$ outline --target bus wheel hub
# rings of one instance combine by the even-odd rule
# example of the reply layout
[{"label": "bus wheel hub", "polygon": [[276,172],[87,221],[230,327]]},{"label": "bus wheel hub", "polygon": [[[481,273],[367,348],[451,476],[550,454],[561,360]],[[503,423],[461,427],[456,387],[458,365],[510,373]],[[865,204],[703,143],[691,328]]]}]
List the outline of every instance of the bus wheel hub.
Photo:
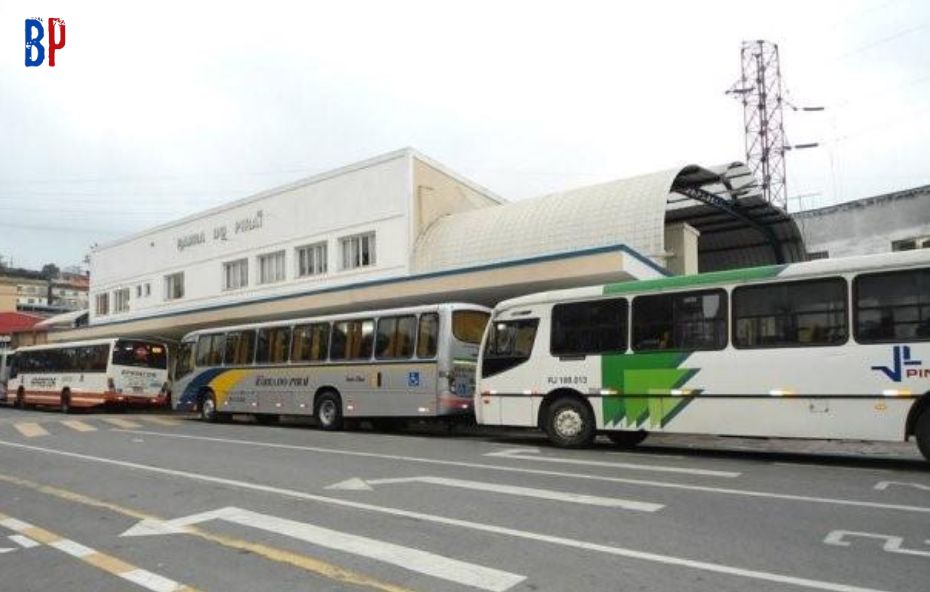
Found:
[{"label": "bus wheel hub", "polygon": [[583,421],[579,413],[574,410],[564,410],[557,415],[555,423],[555,427],[560,435],[567,437],[575,436],[581,432],[583,428]]}]

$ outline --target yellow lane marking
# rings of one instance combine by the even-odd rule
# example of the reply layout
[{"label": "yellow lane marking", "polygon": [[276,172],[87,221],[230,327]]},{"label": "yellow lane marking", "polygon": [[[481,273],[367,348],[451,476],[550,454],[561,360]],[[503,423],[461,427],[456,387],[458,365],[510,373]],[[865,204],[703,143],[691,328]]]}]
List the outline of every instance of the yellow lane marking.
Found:
[{"label": "yellow lane marking", "polygon": [[143,417],[142,420],[152,423],[167,426],[176,426],[181,425],[181,422],[177,420],[161,418],[162,417]]},{"label": "yellow lane marking", "polygon": [[0,525],[80,560],[105,572],[121,578],[153,592],[196,592],[195,589],[126,562],[113,556],[98,551],[52,532],[17,519],[0,512]]},{"label": "yellow lane marking", "polygon": [[77,431],[82,432],[97,431],[97,428],[90,425],[82,421],[78,420],[61,420],[60,423],[68,427]]},{"label": "yellow lane marking", "polygon": [[[232,549],[250,552],[265,559],[289,565],[340,582],[386,592],[414,592],[410,588],[394,585],[310,556],[222,535],[213,534],[196,527],[187,527],[187,533]],[[0,473],[0,481],[13,484],[68,501],[84,505],[108,510],[138,520],[164,520],[159,517],[113,503],[68,490],[38,483],[25,479]],[[0,521],[5,516],[0,513]]]},{"label": "yellow lane marking", "polygon": [[143,426],[142,425],[132,421],[118,418],[111,418],[105,417],[100,419],[104,421],[120,428],[129,429],[139,428]]},{"label": "yellow lane marking", "polygon": [[24,437],[36,437],[49,435],[49,433],[37,423],[33,422],[20,422],[13,425]]}]

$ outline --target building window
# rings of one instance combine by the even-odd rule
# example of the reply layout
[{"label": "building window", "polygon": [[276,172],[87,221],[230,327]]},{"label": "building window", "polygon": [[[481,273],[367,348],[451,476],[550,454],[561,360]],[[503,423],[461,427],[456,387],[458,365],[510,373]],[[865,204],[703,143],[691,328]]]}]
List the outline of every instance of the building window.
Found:
[{"label": "building window", "polygon": [[298,267],[297,268],[297,277],[303,277],[323,274],[327,272],[327,242],[321,242],[301,247],[296,249]]},{"label": "building window", "polygon": [[103,293],[101,294],[97,294],[95,298],[95,314],[99,316],[103,316],[109,314],[109,293]]},{"label": "building window", "polygon": [[228,262],[223,264],[224,269],[223,290],[234,290],[248,286],[248,259],[241,259],[236,261]]},{"label": "building window", "polygon": [[178,272],[180,273],[171,274],[164,277],[165,293],[165,300],[174,300],[184,298],[184,272]]},{"label": "building window", "polygon": [[147,282],[144,286],[144,295],[148,298],[151,294],[151,284]]},{"label": "building window", "polygon": [[114,313],[121,313],[129,311],[130,291],[130,288],[123,288],[115,291],[114,294]]},{"label": "building window", "polygon": [[258,256],[259,270],[259,283],[263,284],[274,283],[284,281],[286,277],[285,268],[285,251],[279,251],[277,252]]},{"label": "building window", "polygon": [[375,239],[375,232],[340,238],[342,254],[342,269],[346,270],[364,267],[374,266],[376,262]]},{"label": "building window", "polygon": [[923,248],[930,248],[930,236],[918,237],[893,241],[892,244],[892,251],[900,251],[913,250]]},{"label": "building window", "polygon": [[142,285],[137,285],[136,288],[136,297],[137,299],[142,297]]}]

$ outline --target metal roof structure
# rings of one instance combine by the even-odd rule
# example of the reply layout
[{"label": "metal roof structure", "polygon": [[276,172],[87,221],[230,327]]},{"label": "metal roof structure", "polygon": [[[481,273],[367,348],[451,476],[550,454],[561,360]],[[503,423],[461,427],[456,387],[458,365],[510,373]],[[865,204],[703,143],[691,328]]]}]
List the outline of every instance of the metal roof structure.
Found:
[{"label": "metal roof structure", "polygon": [[805,260],[805,252],[801,235],[792,219],[783,211],[764,201],[749,170],[741,162],[714,167],[688,166],[590,186],[517,202],[447,216],[436,221],[418,239],[413,257],[413,268],[419,272],[432,272],[549,253],[560,253],[623,244],[647,257],[661,261],[666,256],[665,229],[669,224],[688,223],[699,231],[699,263],[701,271],[707,271]]}]

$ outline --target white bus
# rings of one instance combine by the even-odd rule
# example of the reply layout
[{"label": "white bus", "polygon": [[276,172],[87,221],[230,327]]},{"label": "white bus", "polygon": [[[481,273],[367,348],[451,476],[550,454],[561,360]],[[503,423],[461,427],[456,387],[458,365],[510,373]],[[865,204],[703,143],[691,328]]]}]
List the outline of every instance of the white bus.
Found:
[{"label": "white bus", "polygon": [[175,371],[175,410],[198,410],[205,421],[226,420],[233,414],[252,414],[261,422],[275,422],[283,415],[314,416],[324,430],[339,430],[347,418],[403,418],[472,415],[477,350],[491,310],[470,304],[440,304],[280,321],[196,331],[182,338]]},{"label": "white bus", "polygon": [[620,445],[635,446],[651,431],[751,436],[905,441],[914,435],[922,453],[930,460],[930,250],[924,250],[700,274],[535,294],[502,302],[495,309],[483,342],[475,412],[480,424],[543,428],[554,444],[566,447],[589,446],[600,431]]},{"label": "white bus", "polygon": [[75,409],[106,405],[130,406],[137,405],[152,406],[165,405],[169,396],[168,355],[166,344],[146,340],[111,338],[75,342],[23,347],[17,349],[10,364],[7,386],[8,398],[12,397],[16,406],[22,408],[33,405],[58,407],[63,413]]},{"label": "white bus", "polygon": [[0,349],[0,402],[9,403],[7,396],[7,389],[6,389],[8,377],[9,363],[12,359],[13,349]]}]

